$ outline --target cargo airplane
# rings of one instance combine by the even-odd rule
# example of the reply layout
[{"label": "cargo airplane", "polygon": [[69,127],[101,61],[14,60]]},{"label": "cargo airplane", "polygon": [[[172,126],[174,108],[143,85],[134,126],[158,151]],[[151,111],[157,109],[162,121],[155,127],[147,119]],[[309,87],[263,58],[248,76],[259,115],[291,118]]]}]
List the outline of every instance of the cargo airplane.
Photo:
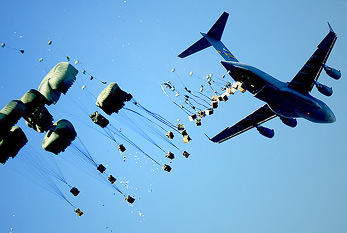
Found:
[{"label": "cargo airplane", "polygon": [[229,14],[224,12],[212,27],[207,33],[200,33],[203,37],[179,55],[177,56],[183,58],[206,48],[213,46],[217,51],[226,61],[220,61],[231,77],[242,86],[242,88],[251,93],[257,98],[265,102],[264,105],[234,125],[225,129],[209,140],[216,143],[220,143],[255,127],[263,136],[270,138],[274,137],[274,130],[261,126],[265,122],[278,116],[284,124],[294,128],[297,124],[296,118],[303,118],[312,122],[319,123],[332,123],[336,121],[335,115],[329,107],[322,101],[312,96],[310,93],[314,86],[319,92],[327,96],[331,96],[333,92],[331,87],[327,87],[317,81],[323,68],[329,76],[336,80],[341,77],[341,71],[330,67],[325,64],[337,38],[337,36],[329,24],[329,32],[321,42],[313,54],[293,79],[289,82],[283,82],[256,68],[246,64],[240,63],[221,41],[221,37],[225,27]]}]

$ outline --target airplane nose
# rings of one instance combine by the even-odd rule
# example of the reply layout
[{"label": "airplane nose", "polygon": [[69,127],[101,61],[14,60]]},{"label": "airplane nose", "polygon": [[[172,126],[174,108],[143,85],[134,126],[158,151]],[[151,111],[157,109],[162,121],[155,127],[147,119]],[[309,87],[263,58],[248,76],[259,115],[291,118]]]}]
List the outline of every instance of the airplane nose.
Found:
[{"label": "airplane nose", "polygon": [[336,120],[336,118],[333,112],[330,112],[329,117],[329,123],[334,123]]}]

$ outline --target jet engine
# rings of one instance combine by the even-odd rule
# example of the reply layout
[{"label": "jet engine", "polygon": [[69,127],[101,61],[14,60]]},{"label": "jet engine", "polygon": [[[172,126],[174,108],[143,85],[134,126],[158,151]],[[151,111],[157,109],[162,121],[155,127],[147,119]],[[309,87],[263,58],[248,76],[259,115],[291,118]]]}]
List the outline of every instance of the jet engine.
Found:
[{"label": "jet engine", "polygon": [[341,71],[325,65],[323,65],[323,67],[327,75],[328,75],[332,78],[336,80],[340,79],[341,77]]},{"label": "jet engine", "polygon": [[293,128],[297,126],[297,120],[294,118],[290,118],[280,117],[281,121],[286,125]]},{"label": "jet engine", "polygon": [[333,93],[332,87],[329,87],[320,83],[316,82],[313,83],[315,84],[317,88],[320,93],[327,96],[331,96]]},{"label": "jet engine", "polygon": [[264,127],[260,125],[257,125],[256,127],[259,133],[264,136],[268,138],[273,138],[275,133],[273,129],[271,129]]}]

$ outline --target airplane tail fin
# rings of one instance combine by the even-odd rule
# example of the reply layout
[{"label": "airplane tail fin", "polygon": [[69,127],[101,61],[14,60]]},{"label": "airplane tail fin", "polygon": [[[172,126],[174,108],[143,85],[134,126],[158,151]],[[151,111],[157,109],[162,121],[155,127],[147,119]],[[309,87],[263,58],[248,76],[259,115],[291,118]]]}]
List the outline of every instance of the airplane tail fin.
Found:
[{"label": "airplane tail fin", "polygon": [[187,49],[177,56],[183,58],[184,58],[195,53],[211,46],[212,45],[221,55],[225,60],[232,61],[238,61],[232,54],[225,46],[221,41],[221,38],[228,18],[229,14],[225,12],[224,12],[215,23],[208,32],[207,34],[203,33],[201,33],[203,37]]},{"label": "airplane tail fin", "polygon": [[207,35],[212,38],[218,41],[220,41],[226,24],[229,14],[225,12],[224,12],[215,23],[208,32]]}]

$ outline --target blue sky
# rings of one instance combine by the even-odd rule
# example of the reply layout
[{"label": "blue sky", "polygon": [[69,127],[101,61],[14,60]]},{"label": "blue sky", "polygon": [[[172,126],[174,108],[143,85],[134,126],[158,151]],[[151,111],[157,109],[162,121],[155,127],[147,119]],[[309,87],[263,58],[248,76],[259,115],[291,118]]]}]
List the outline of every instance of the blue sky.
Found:
[{"label": "blue sky", "polygon": [[[311,55],[328,31],[328,21],[339,36],[327,64],[342,70],[344,75],[347,31],[345,20],[347,2],[340,0],[324,1],[171,1],[35,1],[3,1],[0,11],[1,22],[0,43],[6,43],[6,48],[0,48],[0,107],[5,106],[10,100],[19,98],[29,89],[36,88],[49,70],[68,55],[72,62],[79,61],[76,67],[80,72],[74,85],[56,106],[47,107],[57,120],[65,117],[73,122],[80,137],[97,160],[108,165],[111,173],[116,175],[119,181],[129,181],[128,188],[118,182],[118,187],[137,198],[133,206],[129,206],[120,195],[96,179],[98,175],[89,175],[73,166],[85,166],[66,162],[74,155],[70,150],[58,156],[57,161],[66,179],[81,189],[81,195],[75,198],[70,195],[66,187],[58,183],[66,197],[86,213],[82,218],[78,218],[70,205],[43,187],[31,181],[37,177],[29,168],[25,168],[21,158],[31,151],[24,147],[17,157],[1,167],[0,232],[9,232],[53,232],[236,232],[240,233],[257,232],[345,232],[347,212],[347,160],[344,146],[347,114],[345,102],[345,78],[335,82],[323,72],[319,81],[334,88],[334,95],[328,98],[313,90],[312,94],[327,103],[335,113],[337,120],[333,125],[316,124],[300,119],[295,130],[283,125],[278,118],[263,125],[276,129],[276,136],[270,140],[252,130],[219,145],[209,142],[204,134],[212,136],[246,116],[263,104],[248,93],[238,93],[218,108],[215,115],[205,119],[199,129],[162,93],[159,83],[170,80],[178,84],[177,75],[192,88],[199,88],[189,78],[190,71],[201,78],[212,72],[216,78],[226,73],[220,63],[221,57],[211,48],[184,59],[177,58],[178,54],[200,38],[199,32],[206,32],[224,11],[230,14],[222,39],[230,51],[242,62],[253,65],[283,81],[291,80]],[[105,86],[83,75],[83,68],[99,80],[117,83],[150,110],[159,113],[175,124],[178,119],[186,125],[193,140],[188,144],[183,144],[178,137],[174,141],[179,147],[190,152],[192,157],[186,159],[179,155],[173,160],[171,173],[166,173],[134,151],[124,163],[114,143],[79,122],[91,124],[82,112],[70,101],[79,98],[80,88],[83,84],[96,96]],[[32,147],[43,156],[52,155],[39,150],[43,135],[32,132],[21,119],[18,124],[25,131]],[[157,148],[146,146],[147,151],[162,163],[167,161]],[[94,101],[91,97],[86,105],[93,110]],[[23,54],[8,47],[26,50]],[[46,44],[49,40],[53,41],[52,47]],[[129,132],[138,142],[142,140]]]}]

